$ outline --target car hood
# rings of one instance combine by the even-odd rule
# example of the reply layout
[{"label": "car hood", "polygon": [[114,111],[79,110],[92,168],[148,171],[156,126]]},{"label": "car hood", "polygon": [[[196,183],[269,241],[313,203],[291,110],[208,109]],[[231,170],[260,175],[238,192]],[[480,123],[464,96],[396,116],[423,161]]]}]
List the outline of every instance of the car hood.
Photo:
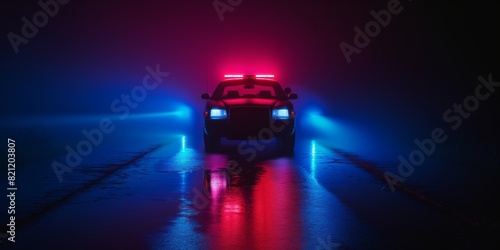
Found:
[{"label": "car hood", "polygon": [[257,106],[270,108],[279,107],[284,107],[293,108],[293,106],[289,100],[266,99],[260,98],[235,98],[237,99],[212,100],[208,101],[206,108],[217,107],[225,107],[252,106]]}]

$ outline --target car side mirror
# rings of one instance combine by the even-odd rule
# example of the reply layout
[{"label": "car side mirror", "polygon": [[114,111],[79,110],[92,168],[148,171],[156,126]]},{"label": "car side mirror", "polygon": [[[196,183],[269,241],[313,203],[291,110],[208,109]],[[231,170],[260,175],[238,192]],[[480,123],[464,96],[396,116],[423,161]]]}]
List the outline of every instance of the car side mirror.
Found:
[{"label": "car side mirror", "polygon": [[290,87],[286,87],[284,90],[285,94],[288,96],[292,91]]},{"label": "car side mirror", "polygon": [[201,98],[204,99],[210,99],[210,94],[206,93],[205,93],[201,95]]},{"label": "car side mirror", "polygon": [[293,100],[298,98],[298,95],[294,93],[290,93],[292,94],[289,94],[288,99],[292,99]]}]

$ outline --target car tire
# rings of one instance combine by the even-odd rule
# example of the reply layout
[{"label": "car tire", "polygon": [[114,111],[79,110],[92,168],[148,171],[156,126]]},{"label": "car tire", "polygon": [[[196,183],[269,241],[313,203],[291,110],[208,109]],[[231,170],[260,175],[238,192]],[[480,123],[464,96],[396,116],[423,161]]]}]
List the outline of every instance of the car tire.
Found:
[{"label": "car tire", "polygon": [[215,152],[219,149],[220,145],[220,138],[218,137],[210,136],[204,133],[204,138],[205,152]]},{"label": "car tire", "polygon": [[278,145],[284,153],[289,154],[293,153],[294,152],[295,140],[295,133],[289,136],[285,136],[280,138],[278,138]]}]

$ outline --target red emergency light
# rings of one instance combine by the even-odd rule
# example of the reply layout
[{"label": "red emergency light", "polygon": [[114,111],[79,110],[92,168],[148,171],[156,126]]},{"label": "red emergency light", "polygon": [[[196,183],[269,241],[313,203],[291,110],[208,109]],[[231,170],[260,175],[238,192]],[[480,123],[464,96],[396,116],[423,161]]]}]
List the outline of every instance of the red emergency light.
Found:
[{"label": "red emergency light", "polygon": [[275,77],[274,74],[260,74],[252,75],[234,74],[228,74],[224,75],[224,78],[266,78],[271,79]]},{"label": "red emergency light", "polygon": [[225,77],[223,78],[243,78],[243,74],[227,74],[223,76]]},{"label": "red emergency light", "polygon": [[272,78],[276,77],[272,74],[259,74],[254,77],[258,78]]}]

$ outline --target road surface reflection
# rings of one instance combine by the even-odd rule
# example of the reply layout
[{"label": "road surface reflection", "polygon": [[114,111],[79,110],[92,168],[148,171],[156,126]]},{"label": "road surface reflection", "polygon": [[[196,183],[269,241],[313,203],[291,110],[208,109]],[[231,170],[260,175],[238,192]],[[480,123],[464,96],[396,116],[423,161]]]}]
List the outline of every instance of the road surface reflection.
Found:
[{"label": "road surface reflection", "polygon": [[210,201],[206,209],[202,210],[195,218],[203,226],[199,229],[211,238],[208,248],[215,249],[228,249],[232,248],[247,249],[261,249],[271,246],[281,249],[288,249],[301,248],[302,223],[300,213],[300,204],[303,198],[293,184],[298,182],[298,175],[294,172],[291,160],[287,159],[281,159],[258,162],[254,164],[242,166],[236,174],[227,167],[232,160],[226,155],[207,155],[206,160],[206,166],[204,170],[204,192],[210,197]]}]

